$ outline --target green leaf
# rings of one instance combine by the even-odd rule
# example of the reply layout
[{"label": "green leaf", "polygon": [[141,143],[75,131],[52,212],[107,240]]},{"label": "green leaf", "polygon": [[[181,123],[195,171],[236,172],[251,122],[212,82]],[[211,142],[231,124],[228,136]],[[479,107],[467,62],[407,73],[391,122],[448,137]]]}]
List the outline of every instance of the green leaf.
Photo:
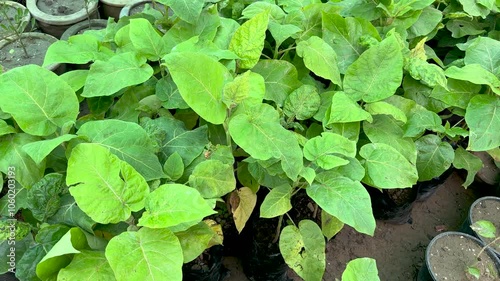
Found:
[{"label": "green leaf", "polygon": [[86,214],[80,209],[76,203],[74,198],[69,194],[64,194],[60,199],[60,203],[59,208],[55,214],[46,221],[49,223],[55,224],[58,223],[65,224],[71,226],[77,226],[86,231],[92,234],[93,230],[92,231],[93,227],[96,223]]},{"label": "green leaf", "polygon": [[280,22],[285,18],[285,14],[281,8],[274,3],[274,1],[255,1],[246,7],[242,12],[241,19],[250,19],[258,15],[263,12],[267,11],[270,15],[273,20]]},{"label": "green leaf", "polygon": [[265,93],[265,82],[262,76],[256,73],[249,71],[237,76],[234,80],[228,83],[224,87],[223,100],[229,108],[232,106],[237,105],[244,102],[245,104],[252,105],[256,105],[262,103]]},{"label": "green leaf", "polygon": [[0,136],[7,135],[7,134],[16,133],[16,132],[15,128],[9,125],[3,120],[0,119]]},{"label": "green leaf", "polygon": [[145,211],[139,221],[138,226],[145,226],[151,228],[165,228],[175,226],[179,224],[194,221],[200,221],[205,217],[215,213],[197,190],[187,186],[179,184],[166,184],[157,188],[146,197]]},{"label": "green leaf", "polygon": [[473,39],[471,44],[467,47],[464,59],[466,65],[474,64],[478,64],[488,71],[494,74],[499,73],[500,63],[500,41],[487,37],[480,37]]},{"label": "green leaf", "polygon": [[183,20],[189,23],[195,23],[202,11],[204,5],[206,1],[204,0],[157,0],[157,2],[165,5],[172,9],[176,15],[180,17]]},{"label": "green leaf", "polygon": [[[21,276],[21,266],[20,262],[22,258],[30,246],[34,243],[33,236],[30,234],[21,239],[16,240],[15,249],[15,255],[17,262],[16,267],[16,271],[19,272],[18,276]],[[2,255],[0,258],[0,273],[2,274],[7,272],[11,268],[10,263],[10,257],[8,257],[8,253],[10,250],[11,246],[7,240],[0,243],[0,252]],[[17,223],[19,224],[19,220]]]},{"label": "green leaf", "polygon": [[437,135],[426,135],[414,141],[418,151],[416,167],[417,166],[419,181],[427,181],[439,176],[449,168],[454,159],[454,150],[448,142],[443,142]]},{"label": "green leaf", "polygon": [[412,77],[417,80],[419,80],[424,84],[428,86],[433,88],[437,86],[446,87],[447,83],[446,77],[444,72],[442,68],[437,65],[429,63],[426,61],[419,58],[410,58],[404,68],[407,69]]},{"label": "green leaf", "polygon": [[80,137],[84,137],[90,142],[99,144],[109,149],[109,151],[115,155],[120,159],[127,162],[143,176],[147,181],[164,177],[161,165],[155,153],[156,149],[155,145],[146,132],[142,127],[135,123],[111,119],[106,120],[90,121],[81,126],[77,133]]},{"label": "green leaf", "polygon": [[330,215],[330,214],[323,210],[321,210],[321,227],[323,235],[329,240],[333,238],[337,233],[339,233],[344,226],[344,223],[334,216]]},{"label": "green leaf", "polygon": [[181,157],[178,152],[174,152],[173,154],[168,157],[163,167],[163,170],[166,175],[170,180],[175,181],[177,180],[183,175],[184,171],[184,165]]},{"label": "green leaf", "polygon": [[470,131],[469,134],[469,140],[468,149],[474,151],[483,151],[495,148],[500,145],[500,96],[478,95],[471,99],[466,111],[465,119]]},{"label": "green leaf", "polygon": [[291,24],[281,24],[274,21],[270,21],[268,25],[268,28],[271,34],[275,40],[276,42],[276,46],[279,47],[284,41],[302,31],[303,30],[299,27],[295,25]]},{"label": "green leaf", "polygon": [[75,70],[67,72],[66,72],[60,76],[75,92],[81,89],[85,84],[88,74],[89,70]]},{"label": "green leaf", "polygon": [[[431,94],[433,89],[414,79],[410,75],[406,75],[403,81],[404,98],[412,100],[418,105],[422,106],[431,111],[436,112],[440,112],[450,106],[438,100],[431,97]],[[440,85],[436,87],[441,87]]]},{"label": "green leaf", "polygon": [[59,40],[50,45],[45,56],[43,65],[44,67],[49,65],[58,63],[81,64],[85,64],[92,61],[101,60],[106,60],[111,56],[112,52],[108,49],[99,45],[99,42],[97,38],[91,35],[85,34],[78,34],[73,36],[72,36],[66,40]]},{"label": "green leaf", "polygon": [[404,188],[413,186],[418,180],[417,168],[412,164],[399,152],[396,149],[389,145],[381,143],[369,143],[360,148],[359,155],[364,158],[363,165],[367,171],[363,182],[377,188]]},{"label": "green leaf", "polygon": [[491,90],[498,95],[500,95],[500,80],[492,73],[485,69],[479,64],[469,64],[461,68],[454,66],[449,67],[445,72],[445,75],[453,79],[469,81],[469,82],[480,85],[486,85],[490,86]]},{"label": "green leaf", "polygon": [[174,81],[177,86],[182,97],[189,106],[204,119],[213,124],[222,124],[226,117],[226,108],[222,100],[222,93],[225,81],[229,79],[229,73],[226,67],[209,56],[197,53],[183,52],[185,53],[172,53],[164,57],[165,63]]},{"label": "green leaf", "polygon": [[338,65],[340,73],[345,74],[348,67],[362,54],[365,49],[360,43],[360,38],[366,35],[370,36],[380,41],[380,37],[374,26],[369,21],[359,18],[343,17],[339,15],[331,13],[323,13],[322,21],[323,31],[323,39],[334,49],[337,54]]},{"label": "green leaf", "polygon": [[283,6],[283,10],[288,13],[299,10],[302,8],[307,6],[311,4],[319,3],[321,1],[315,0],[278,0],[278,5]]},{"label": "green leaf", "polygon": [[445,128],[441,125],[442,121],[440,117],[434,112],[425,109],[421,109],[412,114],[405,126],[405,130],[404,137],[415,137],[423,133],[427,130],[431,130],[431,131],[443,133]]},{"label": "green leaf", "polygon": [[[230,198],[231,208],[235,225],[240,234],[246,223],[251,216],[256,204],[257,200],[257,195],[253,191],[253,190],[248,187],[243,187],[234,191]],[[234,206],[232,200],[233,196],[237,196],[237,206]]]},{"label": "green leaf", "polygon": [[254,67],[258,62],[264,47],[265,35],[269,21],[269,11],[264,11],[255,16],[241,25],[235,32],[232,38],[229,46],[229,50],[232,51],[241,58],[238,66],[243,69],[249,69]]},{"label": "green leaf", "polygon": [[348,178],[341,176],[334,177],[323,179],[319,182],[314,183],[306,189],[308,195],[325,211],[334,216],[344,223],[350,225],[358,231],[373,236],[376,224],[372,212],[370,197],[367,191],[359,181],[354,181]]},{"label": "green leaf", "polygon": [[443,17],[443,13],[439,10],[432,7],[433,6],[429,6],[424,8],[419,16],[418,20],[410,27],[409,31],[413,38],[414,37],[425,36],[431,33],[438,25],[441,21]]},{"label": "green leaf", "polygon": [[[0,159],[0,171],[7,175],[10,170],[14,169],[15,175],[15,180],[24,188],[29,188],[43,177],[46,164],[45,165],[45,160],[37,164],[31,158],[22,148],[26,144],[39,141],[39,138],[22,133],[14,134],[15,135],[3,136],[0,140]],[[21,204],[19,196],[17,197],[17,204]]]},{"label": "green leaf", "polygon": [[88,247],[86,238],[82,230],[76,227],[70,229],[47,253],[36,266],[36,273],[39,278],[43,280],[51,279],[56,277],[60,269],[66,267],[71,262],[73,255]]},{"label": "green leaf", "polygon": [[116,280],[113,272],[105,256],[104,252],[96,251],[82,250],[80,253],[76,254],[70,264],[66,267],[61,269],[57,277],[57,281],[85,280],[106,281],[112,281]]},{"label": "green leaf", "polygon": [[467,151],[461,147],[458,147],[455,151],[455,156],[453,162],[453,166],[458,169],[467,169],[467,175],[466,179],[462,185],[466,188],[471,184],[472,184],[478,171],[483,167],[483,163],[480,158]]},{"label": "green leaf", "polygon": [[323,169],[328,170],[338,166],[348,165],[349,161],[339,156],[355,157],[356,153],[356,142],[350,140],[340,135],[328,132],[324,132],[319,136],[315,137],[307,141],[304,147],[304,157],[308,160],[313,162]]},{"label": "green leaf", "polygon": [[138,53],[146,55],[149,60],[156,61],[168,53],[166,45],[162,40],[162,38],[149,21],[143,18],[136,18],[134,19],[130,19],[129,28],[129,37],[131,41]]},{"label": "green leaf", "polygon": [[466,109],[470,101],[470,99],[479,93],[481,89],[481,86],[465,81],[452,79],[448,79],[447,89],[439,86],[435,87],[432,91],[430,97],[441,101],[445,103],[450,106],[454,106],[459,108]]},{"label": "green leaf", "polygon": [[306,280],[317,281],[321,281],[326,267],[325,260],[325,241],[320,228],[315,222],[308,220],[301,220],[298,227],[292,225],[286,226],[281,232],[279,244],[280,251],[286,263],[301,277]]},{"label": "green leaf", "polygon": [[164,102],[162,106],[168,109],[185,109],[189,108],[189,104],[188,106],[180,94],[178,89],[171,76],[167,76],[160,79],[156,84],[156,94],[159,99]]},{"label": "green leaf", "polygon": [[28,144],[24,145],[22,149],[38,164],[42,162],[55,148],[63,143],[68,141],[78,136],[75,135],[66,134],[55,138],[46,140],[33,142]]},{"label": "green leaf", "polygon": [[183,260],[184,263],[187,263],[195,259],[202,254],[204,250],[208,248],[211,241],[215,234],[215,233],[205,222],[201,222],[197,224],[184,231],[175,233],[181,245],[184,259]]},{"label": "green leaf", "polygon": [[114,94],[124,88],[142,83],[150,79],[154,72],[152,67],[147,62],[146,58],[131,52],[118,54],[106,61],[97,60],[91,65],[82,95],[84,97],[88,97],[109,96]]},{"label": "green leaf", "polygon": [[199,191],[204,198],[218,198],[232,191],[236,188],[236,179],[235,179],[232,165],[225,164],[218,160],[207,160],[197,165],[189,178],[189,185]]},{"label": "green leaf", "polygon": [[0,91],[2,94],[0,101],[0,107],[3,112],[11,114],[15,121],[23,131],[32,135],[47,136],[53,133],[59,128],[69,121],[75,121],[78,114],[79,108],[78,101],[74,91],[67,83],[54,73],[44,68],[34,65],[28,65],[15,68],[5,73],[0,76]]},{"label": "green leaf", "polygon": [[476,17],[476,16],[480,16],[484,19],[490,13],[490,9],[473,0],[459,0],[459,1],[462,5],[464,11],[471,16]]},{"label": "green leaf", "polygon": [[467,267],[467,272],[471,275],[475,277],[477,279],[479,279],[481,276],[481,271],[476,267],[470,266],[472,267]]},{"label": "green leaf", "polygon": [[112,238],[106,248],[105,255],[118,281],[129,281],[142,280],[146,281],[163,280],[182,281],[182,273],[183,255],[181,246],[178,239],[172,232],[167,229],[151,229],[144,227],[135,232],[128,231]]},{"label": "green leaf", "polygon": [[337,85],[342,85],[342,82],[340,78],[340,74],[337,61],[337,55],[332,47],[329,45],[322,39],[316,36],[311,36],[308,40],[299,42],[297,45],[297,54],[302,57],[307,68],[317,75],[331,81]]},{"label": "green leaf", "polygon": [[131,166],[114,155],[106,148],[97,144],[87,144],[83,143],[76,146],[72,151],[68,163],[66,183],[70,188],[70,192],[81,209],[95,221],[103,224],[112,223],[116,223],[128,219],[133,211],[137,211],[143,208],[145,198],[149,191],[149,187],[143,177]]},{"label": "green leaf", "polygon": [[369,122],[373,121],[371,114],[365,111],[354,101],[347,95],[343,92],[338,92],[333,96],[330,109],[326,113],[326,120],[328,120],[325,125],[327,126],[333,123],[345,123],[361,121],[366,120]]},{"label": "green leaf", "polygon": [[316,88],[316,87],[309,85],[302,85],[302,86],[293,91],[287,98],[284,104],[283,111],[286,115],[290,117],[294,117],[298,120],[305,120],[310,118],[315,115],[318,110],[320,106],[321,100]]},{"label": "green leaf", "polygon": [[391,36],[361,54],[359,58],[348,67],[344,79],[344,90],[348,96],[355,100],[362,100],[366,102],[373,102],[382,100],[394,94],[396,90],[401,84],[403,73],[403,58],[398,41],[395,36]]},{"label": "green leaf", "polygon": [[376,102],[368,104],[365,105],[365,107],[366,111],[372,115],[380,115],[380,114],[392,116],[394,119],[402,122],[405,123],[407,122],[407,118],[405,114],[402,110],[395,106],[386,102],[380,101],[381,102]]},{"label": "green leaf", "polygon": [[378,271],[375,259],[369,258],[359,258],[349,261],[342,275],[342,281],[381,281],[378,275]]},{"label": "green leaf", "polygon": [[284,214],[292,209],[291,201],[292,189],[291,185],[285,184],[273,188],[266,196],[263,202],[260,207],[260,218],[271,218],[283,215]]},{"label": "green leaf", "polygon": [[484,220],[480,220],[475,222],[471,225],[472,230],[481,236],[487,238],[492,238],[492,239],[496,238],[496,228],[494,224],[490,221]]},{"label": "green leaf", "polygon": [[278,106],[282,106],[287,97],[292,91],[301,86],[298,76],[297,70],[294,65],[287,61],[283,60],[260,60],[251,70],[263,76],[265,81],[265,94],[264,99],[274,101]]},{"label": "green leaf", "polygon": [[41,180],[34,184],[28,192],[28,206],[34,218],[42,222],[46,222],[46,219],[54,215],[60,209],[60,195],[63,191],[65,187],[63,176],[61,174],[53,173],[44,176]]},{"label": "green leaf", "polygon": [[316,176],[316,172],[313,168],[309,167],[303,167],[303,168],[299,174],[299,176],[303,177],[307,182],[310,186],[314,180]]},{"label": "green leaf", "polygon": [[278,113],[272,106],[265,104],[250,108],[245,113],[243,109],[239,111],[235,112],[229,123],[229,132],[236,144],[237,144],[254,158],[261,160],[267,160],[273,158],[280,159],[282,168],[290,179],[295,180],[302,168],[302,160],[303,156],[297,140],[293,133],[285,129],[280,125]]}]

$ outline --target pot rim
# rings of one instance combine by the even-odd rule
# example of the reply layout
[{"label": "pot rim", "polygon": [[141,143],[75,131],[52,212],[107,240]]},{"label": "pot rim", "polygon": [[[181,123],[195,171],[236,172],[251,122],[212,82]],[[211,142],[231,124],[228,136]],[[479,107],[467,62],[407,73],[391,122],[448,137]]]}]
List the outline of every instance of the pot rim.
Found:
[{"label": "pot rim", "polygon": [[[468,216],[468,220],[470,224],[473,224],[474,222],[472,218],[472,212],[478,204],[482,202],[482,201],[489,200],[499,201],[500,203],[500,197],[492,196],[485,196],[479,198],[475,201],[473,203],[469,209]],[[500,255],[500,252],[496,251],[497,250],[492,247],[487,247],[491,250],[497,255]],[[485,242],[480,235],[479,235],[472,229],[471,229],[473,233],[475,233],[484,244]]]},{"label": "pot rim", "polygon": [[[77,34],[77,33],[89,25],[87,21],[83,21],[75,24],[68,28],[61,36],[61,40],[66,40],[70,37]],[[104,29],[108,26],[107,25],[108,20],[104,19],[91,19],[90,22],[91,26],[103,26],[103,30]]]},{"label": "pot rim", "polygon": [[131,0],[100,0],[102,3],[110,6],[119,7],[124,7],[124,6],[129,4],[135,1]]},{"label": "pot rim", "polygon": [[[70,25],[77,22],[81,21],[87,18],[87,14],[85,9],[81,9],[75,13],[69,15],[59,16],[48,14],[40,10],[37,5],[38,0],[26,0],[26,5],[28,9],[34,18],[39,21],[43,22],[47,24],[56,25]],[[97,10],[97,1],[92,1],[89,5],[89,13],[92,14]]]}]

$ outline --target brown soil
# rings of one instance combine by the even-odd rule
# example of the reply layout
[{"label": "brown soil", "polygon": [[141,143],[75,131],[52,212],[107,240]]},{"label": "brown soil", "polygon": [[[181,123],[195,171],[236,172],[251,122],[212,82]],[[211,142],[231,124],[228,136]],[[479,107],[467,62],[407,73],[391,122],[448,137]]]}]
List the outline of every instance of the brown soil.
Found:
[{"label": "brown soil", "polygon": [[429,263],[434,275],[434,278],[438,281],[454,280],[455,281],[468,281],[477,279],[467,273],[467,269],[472,266],[478,269],[481,273],[480,281],[498,281],[499,275],[494,262],[487,252],[482,252],[478,258],[478,255],[483,247],[476,242],[462,235],[449,235],[436,240],[430,251]]},{"label": "brown soil", "polygon": [[[500,200],[489,199],[485,199],[475,205],[475,208],[471,210],[472,223],[481,220],[486,220],[492,222],[495,226],[497,230],[497,235],[500,235]],[[498,240],[491,246],[500,254],[500,240]],[[491,242],[495,239],[482,237],[480,238],[487,243]]]},{"label": "brown soil", "polygon": [[[415,280],[419,270],[425,261],[425,250],[431,239],[438,234],[445,231],[458,230],[466,218],[470,206],[479,196],[487,195],[492,191],[478,186],[472,186],[465,190],[461,185],[464,179],[453,173],[444,184],[439,187],[434,195],[425,201],[414,204],[412,212],[412,224],[396,225],[378,221],[374,237],[358,233],[352,228],[347,226],[336,236],[328,242],[326,255],[327,259],[326,271],[323,280],[328,281],[340,279],[346,265],[350,260],[361,257],[368,257],[376,259],[380,279],[386,281],[410,281]],[[244,281],[248,280],[241,271],[241,262],[233,257],[229,257],[224,260],[224,265],[230,269],[230,274],[224,281]],[[295,281],[303,280],[289,269],[289,276]]]},{"label": "brown soil", "polygon": [[42,65],[44,60],[45,54],[48,48],[52,43],[42,39],[29,37],[25,37],[21,39],[25,46],[26,50],[29,55],[30,56],[26,57],[22,48],[19,42],[17,41],[12,42],[4,47],[0,49],[0,61],[5,70],[20,66],[25,65],[31,64]]},{"label": "brown soil", "polygon": [[48,14],[57,16],[61,16],[73,14],[85,8],[85,2],[82,0],[77,1],[57,0],[38,0],[37,5],[40,10]]}]

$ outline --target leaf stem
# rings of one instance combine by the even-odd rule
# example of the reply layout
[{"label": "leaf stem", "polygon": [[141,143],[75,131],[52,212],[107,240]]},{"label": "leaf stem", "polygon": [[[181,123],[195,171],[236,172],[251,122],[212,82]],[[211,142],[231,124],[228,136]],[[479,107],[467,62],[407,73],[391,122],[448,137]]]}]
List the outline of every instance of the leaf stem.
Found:
[{"label": "leaf stem", "polygon": [[277,243],[280,235],[283,218],[283,216],[282,214],[279,218],[278,225],[276,229],[275,237],[274,238],[272,242],[272,244],[276,243],[276,241]]}]

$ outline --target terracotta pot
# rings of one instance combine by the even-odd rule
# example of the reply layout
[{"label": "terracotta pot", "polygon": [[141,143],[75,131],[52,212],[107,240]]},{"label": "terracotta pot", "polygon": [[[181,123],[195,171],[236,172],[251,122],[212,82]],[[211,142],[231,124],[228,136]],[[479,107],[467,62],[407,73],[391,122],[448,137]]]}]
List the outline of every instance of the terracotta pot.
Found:
[{"label": "terracotta pot", "polygon": [[[26,10],[26,7],[16,2],[12,1],[4,1],[6,2],[1,2],[0,6],[1,5],[5,5],[8,6],[7,11],[7,15],[11,16],[12,14],[12,18],[10,19],[12,24],[16,23],[13,21],[18,9]],[[25,17],[23,17],[22,22],[24,23],[25,27],[21,27],[19,31],[22,33],[22,32],[29,31],[31,28],[30,24],[31,20],[31,14],[27,13]],[[3,39],[14,34],[15,33],[5,31],[2,29],[0,29],[0,39]],[[9,26],[9,21],[5,19],[4,18],[3,14],[0,14],[0,23],[4,25]]]},{"label": "terracotta pot", "polygon": [[[85,9],[83,0],[76,1],[70,0],[27,0],[27,7],[32,15],[37,20],[37,24],[43,32],[52,35],[57,38],[60,38],[64,32],[66,30],[76,23],[87,20],[88,18],[86,9]],[[91,19],[99,18],[96,1],[91,1],[89,4],[89,11]],[[75,8],[79,10],[73,11],[69,4],[80,5]],[[61,3],[68,3],[69,5],[60,4]]]}]

